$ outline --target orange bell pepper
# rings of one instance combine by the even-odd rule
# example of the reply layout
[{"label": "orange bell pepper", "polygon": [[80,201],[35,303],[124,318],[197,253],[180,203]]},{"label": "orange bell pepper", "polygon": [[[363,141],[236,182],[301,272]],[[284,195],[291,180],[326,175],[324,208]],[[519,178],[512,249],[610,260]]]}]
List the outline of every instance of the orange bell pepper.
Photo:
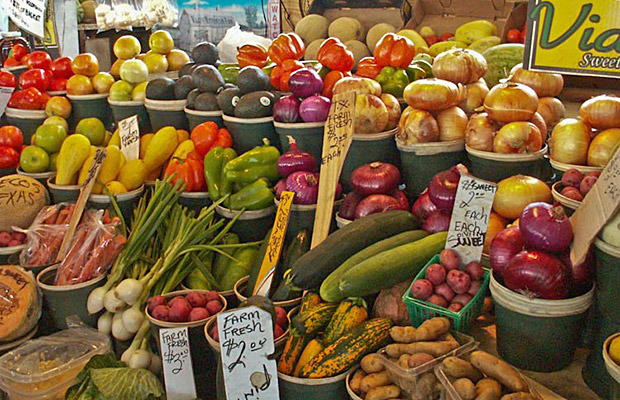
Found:
[{"label": "orange bell pepper", "polygon": [[277,65],[272,71],[270,78],[272,86],[277,90],[286,92],[289,91],[289,85],[288,83],[291,73],[299,69],[304,68],[303,64],[296,60],[288,59],[283,61],[282,65]]},{"label": "orange bell pepper", "polygon": [[187,160],[189,159],[182,160],[178,158],[174,158],[169,164],[164,173],[166,177],[176,174],[172,181],[173,184],[180,180],[185,185],[184,192],[192,192],[200,189],[197,185],[195,174],[192,168],[192,161],[197,162],[194,160]]},{"label": "orange bell pepper", "polygon": [[267,64],[268,58],[268,53],[266,49],[262,46],[257,44],[245,44],[238,49],[238,52],[236,57],[240,68],[243,68],[247,66],[255,66],[259,68],[263,68]]},{"label": "orange bell pepper", "polygon": [[373,57],[364,57],[359,61],[357,66],[357,70],[355,74],[357,76],[373,79],[382,71],[382,67],[378,65]]},{"label": "orange bell pepper", "polygon": [[271,60],[280,66],[285,60],[298,60],[302,58],[305,53],[305,46],[301,38],[296,33],[282,33],[272,42],[268,50],[268,54]]},{"label": "orange bell pepper", "polygon": [[411,63],[415,55],[415,45],[410,39],[393,33],[386,33],[377,44],[373,52],[374,58],[377,64],[382,67],[389,66],[396,68],[407,68]]},{"label": "orange bell pepper", "polygon": [[232,146],[232,139],[230,133],[225,129],[220,129],[214,121],[208,121],[196,126],[191,133],[191,139],[194,143],[196,153],[204,158],[210,149],[216,146],[227,148]]},{"label": "orange bell pepper", "polygon": [[331,98],[333,94],[333,88],[336,82],[343,78],[347,76],[351,76],[351,72],[343,72],[334,70],[327,73],[323,81],[323,89],[321,94],[326,97]]},{"label": "orange bell pepper", "polygon": [[351,71],[355,63],[354,55],[338,38],[327,38],[321,45],[317,54],[317,60],[324,66],[332,70],[335,70],[343,72]]}]

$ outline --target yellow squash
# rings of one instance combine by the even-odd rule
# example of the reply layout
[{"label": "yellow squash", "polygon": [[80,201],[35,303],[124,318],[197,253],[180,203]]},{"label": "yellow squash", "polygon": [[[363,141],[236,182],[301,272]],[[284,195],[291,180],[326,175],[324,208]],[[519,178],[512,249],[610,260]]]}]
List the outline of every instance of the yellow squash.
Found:
[{"label": "yellow squash", "polygon": [[93,187],[92,194],[100,194],[104,193],[103,188],[107,183],[115,180],[121,168],[122,156],[120,149],[116,146],[112,145],[107,147],[107,154],[102,164],[96,179],[96,183]]},{"label": "yellow squash", "polygon": [[410,39],[414,44],[417,52],[419,48],[425,47],[429,47],[426,41],[417,31],[410,29],[405,29],[398,32],[397,33],[398,35],[406,37]]},{"label": "yellow squash", "polygon": [[463,42],[469,45],[480,39],[491,36],[498,36],[498,31],[494,24],[486,20],[475,20],[461,25],[455,32],[455,40],[458,41]]},{"label": "yellow squash", "polygon": [[185,159],[195,148],[195,146],[192,140],[185,140],[179,144],[174,152],[172,156],[174,158]]},{"label": "yellow squash", "polygon": [[148,147],[144,156],[144,162],[148,171],[152,171],[164,164],[172,155],[178,144],[178,140],[177,131],[172,127],[164,127],[157,132],[152,139]]},{"label": "yellow squash", "polygon": [[77,179],[76,175],[90,154],[90,141],[84,136],[80,134],[72,134],[65,139],[61,147],[57,160],[57,173],[55,182],[59,185],[67,185],[76,183]]},{"label": "yellow squash", "polygon": [[79,172],[78,179],[77,181],[78,185],[83,185],[88,175],[88,172],[93,162],[97,147],[91,145],[90,148],[89,156],[87,158],[84,162]]},{"label": "yellow squash", "polygon": [[435,57],[441,53],[456,47],[457,48],[467,48],[468,46],[466,43],[458,41],[442,41],[444,42],[439,42],[432,45],[429,50],[429,54],[434,57]]},{"label": "yellow squash", "polygon": [[114,145],[120,148],[120,136],[119,129],[116,129],[112,135],[108,143],[108,145]]},{"label": "yellow squash", "polygon": [[[152,133],[147,133],[149,134],[142,135],[140,138],[140,146],[139,157],[140,159],[144,159],[145,154],[148,147],[150,143],[154,136],[154,134]],[[120,147],[120,143],[119,141],[119,145]]]}]

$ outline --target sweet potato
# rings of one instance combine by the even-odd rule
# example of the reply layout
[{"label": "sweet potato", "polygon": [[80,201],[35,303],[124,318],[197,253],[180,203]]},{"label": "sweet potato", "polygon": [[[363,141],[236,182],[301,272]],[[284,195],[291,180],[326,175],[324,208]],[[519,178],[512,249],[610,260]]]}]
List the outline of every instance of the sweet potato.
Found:
[{"label": "sweet potato", "polygon": [[361,381],[360,386],[360,390],[363,392],[369,392],[370,389],[377,387],[389,385],[391,384],[391,382],[386,371],[381,371],[383,372],[374,373],[366,375]]},{"label": "sweet potato", "polygon": [[406,344],[391,344],[386,347],[387,354],[391,357],[400,357],[400,355],[405,354],[427,353],[435,357],[438,357],[444,355],[458,347],[458,342],[454,341],[439,341],[437,342],[417,342]]},{"label": "sweet potato", "polygon": [[494,379],[489,378],[485,378],[480,380],[476,383],[475,388],[476,395],[475,400],[500,400],[501,396],[502,390],[501,384]]},{"label": "sweet potato", "polygon": [[516,392],[518,393],[513,393],[505,395],[500,399],[502,400],[537,400],[539,399],[535,396],[529,393],[525,392]]},{"label": "sweet potato", "polygon": [[422,398],[430,397],[434,393],[436,386],[437,382],[437,378],[435,376],[433,372],[426,372],[420,376],[417,383],[417,387],[418,391]]},{"label": "sweet potato", "polygon": [[385,400],[394,399],[400,396],[400,388],[395,385],[390,385],[386,386],[377,387],[370,389],[366,395],[365,400]]},{"label": "sweet potato", "polygon": [[453,378],[467,378],[475,383],[482,378],[481,373],[469,362],[459,358],[453,356],[445,358],[442,362],[444,369],[445,373],[449,376]]},{"label": "sweet potato", "polygon": [[358,369],[351,378],[349,384],[350,387],[353,392],[359,395],[361,392],[360,385],[362,380],[366,375],[364,371],[360,369]]},{"label": "sweet potato", "polygon": [[490,354],[483,351],[473,351],[470,356],[470,362],[483,373],[488,376],[495,379],[512,392],[524,392],[528,390],[527,382],[521,377],[518,372],[505,362]]},{"label": "sweet potato", "polygon": [[[374,373],[382,371],[385,369],[383,364],[381,363],[379,355],[375,353],[371,353],[363,357],[360,363],[361,367],[364,372],[368,374],[370,373]],[[399,357],[394,357],[397,358]]]},{"label": "sweet potato", "polygon": [[414,368],[422,365],[433,360],[434,358],[436,358],[429,354],[425,353],[419,353],[417,354],[409,355],[408,360],[408,367],[410,368]]},{"label": "sweet potato", "polygon": [[453,387],[463,400],[474,400],[475,396],[475,388],[474,383],[470,380],[466,378],[459,378],[453,382]]},{"label": "sweet potato", "polygon": [[452,332],[446,332],[446,333],[442,335],[437,338],[437,341],[452,341],[457,342],[456,338],[450,333]]},{"label": "sweet potato", "polygon": [[405,354],[401,354],[399,358],[398,359],[397,363],[400,367],[404,369],[408,369],[409,367],[409,358],[413,355]]},{"label": "sweet potato", "polygon": [[433,318],[425,321],[417,328],[409,326],[405,327],[395,326],[390,329],[390,335],[395,342],[402,343],[409,343],[423,341],[432,341],[437,339],[441,335],[449,331],[450,327],[450,321],[446,318],[438,317],[440,318]]}]

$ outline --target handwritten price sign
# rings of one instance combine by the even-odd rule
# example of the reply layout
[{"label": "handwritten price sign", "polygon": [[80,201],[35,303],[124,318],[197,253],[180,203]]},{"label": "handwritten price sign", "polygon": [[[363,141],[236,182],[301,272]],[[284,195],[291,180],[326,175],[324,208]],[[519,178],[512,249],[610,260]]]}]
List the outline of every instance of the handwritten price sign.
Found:
[{"label": "handwritten price sign", "polygon": [[269,313],[255,306],[251,306],[233,310],[228,312],[218,314],[218,329],[221,347],[221,359],[227,400],[279,400],[279,396],[276,361],[268,359],[275,351],[273,332],[272,318]]},{"label": "handwritten price sign", "polygon": [[135,115],[119,121],[119,133],[122,153],[124,154],[127,161],[131,161],[139,158],[140,142],[139,124],[137,115]]},{"label": "handwritten price sign", "polygon": [[159,332],[159,337],[161,349],[164,378],[166,389],[167,399],[172,400],[193,400],[197,397],[193,373],[192,363],[189,340],[188,327],[174,328],[161,329]]}]

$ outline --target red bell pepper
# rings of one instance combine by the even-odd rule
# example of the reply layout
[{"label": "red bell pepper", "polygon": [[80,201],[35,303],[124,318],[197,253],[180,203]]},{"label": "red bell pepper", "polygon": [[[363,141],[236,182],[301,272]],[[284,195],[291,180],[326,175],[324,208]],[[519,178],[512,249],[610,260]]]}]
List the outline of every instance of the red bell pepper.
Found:
[{"label": "red bell pepper", "polygon": [[263,68],[267,64],[268,58],[268,53],[266,49],[262,46],[257,44],[245,44],[238,49],[238,52],[236,57],[240,68],[243,68],[247,66],[255,66],[259,68]]},{"label": "red bell pepper", "polygon": [[380,73],[383,67],[379,66],[373,57],[364,57],[358,62],[356,74],[354,75],[358,76],[373,79]]},{"label": "red bell pepper", "polygon": [[410,39],[393,33],[387,33],[380,39],[375,48],[373,53],[375,60],[379,66],[391,66],[395,68],[407,68],[411,63],[415,55],[415,45]]},{"label": "red bell pepper", "polygon": [[324,66],[333,70],[344,72],[351,71],[355,63],[354,55],[338,38],[327,38],[321,45],[317,54],[317,60]]},{"label": "red bell pepper", "polygon": [[192,130],[190,138],[194,142],[195,150],[203,159],[210,149],[216,146],[227,148],[232,146],[232,139],[230,133],[225,129],[220,129],[214,121],[207,121],[197,126]]},{"label": "red bell pepper", "polygon": [[333,88],[336,82],[343,78],[347,76],[351,76],[351,72],[331,71],[327,73],[327,74],[323,80],[323,89],[321,94],[326,97],[331,98],[333,94]]},{"label": "red bell pepper", "polygon": [[[165,176],[174,176],[173,180],[173,184],[180,180],[185,186],[184,191],[191,192],[201,189],[197,186],[200,182],[196,182],[196,176],[193,170],[192,161],[196,160],[182,160],[178,158],[173,158],[170,162],[164,173]],[[194,163],[194,168],[196,165]]]},{"label": "red bell pepper", "polygon": [[288,82],[291,74],[295,71],[299,69],[304,68],[303,64],[296,60],[288,59],[283,61],[282,65],[276,65],[272,71],[270,77],[271,83],[273,87],[277,90],[287,92],[289,91],[289,86]]},{"label": "red bell pepper", "polygon": [[271,60],[280,66],[285,60],[298,60],[302,58],[305,52],[305,46],[302,39],[296,33],[282,33],[272,42],[268,50],[268,54]]}]

